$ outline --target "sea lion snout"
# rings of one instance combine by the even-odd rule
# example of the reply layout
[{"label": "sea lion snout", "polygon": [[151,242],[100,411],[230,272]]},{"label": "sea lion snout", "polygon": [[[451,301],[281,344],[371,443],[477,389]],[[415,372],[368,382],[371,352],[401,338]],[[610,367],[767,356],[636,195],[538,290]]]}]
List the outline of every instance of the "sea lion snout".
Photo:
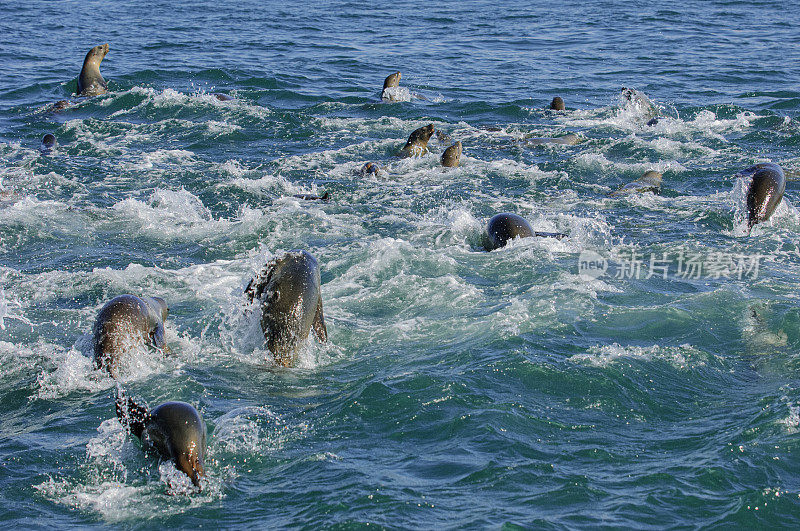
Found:
[{"label": "sea lion snout", "polygon": [[160,314],[163,322],[167,319],[169,314],[169,308],[166,302],[162,297],[154,296],[150,297],[158,304]]},{"label": "sea lion snout", "polygon": [[202,457],[198,455],[196,448],[191,448],[188,453],[185,451],[180,453],[174,462],[176,466],[176,468],[187,475],[195,486],[200,487],[200,478],[205,477],[205,472]]}]

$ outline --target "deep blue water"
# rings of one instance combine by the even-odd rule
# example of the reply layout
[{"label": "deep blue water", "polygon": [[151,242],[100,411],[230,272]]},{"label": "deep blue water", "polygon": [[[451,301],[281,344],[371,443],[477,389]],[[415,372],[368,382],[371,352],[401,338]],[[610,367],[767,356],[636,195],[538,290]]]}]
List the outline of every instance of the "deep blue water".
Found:
[{"label": "deep blue water", "polygon": [[[1,527],[244,527],[534,528],[797,527],[800,523],[800,263],[798,189],[800,170],[800,16],[792,1],[581,2],[565,5],[469,0],[460,2],[322,3],[290,5],[274,2],[0,2],[0,519]],[[208,425],[207,479],[198,493],[172,465],[146,455],[114,417],[115,381],[91,365],[91,327],[102,304],[121,293],[163,296],[171,306],[166,335],[171,357],[147,349],[132,353],[120,379],[127,392],[151,404],[180,399],[198,406]],[[290,249],[308,249],[320,262],[329,343],[304,345],[294,369],[275,368],[242,290],[268,259]],[[773,219],[748,233],[742,218],[746,180],[736,174],[753,163],[780,163],[790,180]],[[569,234],[564,240],[529,238],[487,254],[480,245],[487,219],[504,210],[524,215],[536,230]],[[460,167],[443,170],[438,157],[451,142],[431,139],[427,156],[408,160],[394,157],[412,130],[430,123],[465,146]],[[74,96],[84,55],[106,41],[112,48],[100,67],[111,92],[91,99]],[[652,169],[663,173],[662,192],[610,198],[609,193]],[[649,98],[660,120],[648,127],[648,111],[619,97],[624,85]],[[380,101],[383,78],[401,70],[401,102]],[[579,256],[605,257],[610,269],[598,278],[580,274]],[[568,133],[579,134],[579,144],[534,146],[525,139]],[[42,155],[39,140],[49,131],[59,139],[55,152]],[[384,167],[378,176],[359,176],[356,171],[369,160]],[[330,192],[328,203],[299,200],[293,194]],[[564,113],[544,110],[556,94],[567,102]],[[66,98],[72,105],[56,113],[50,105]]]}]

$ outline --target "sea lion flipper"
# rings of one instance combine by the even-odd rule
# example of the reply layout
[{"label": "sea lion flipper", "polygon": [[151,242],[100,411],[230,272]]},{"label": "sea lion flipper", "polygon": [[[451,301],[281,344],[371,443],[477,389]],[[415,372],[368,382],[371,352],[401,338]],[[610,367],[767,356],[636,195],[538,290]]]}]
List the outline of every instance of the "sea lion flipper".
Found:
[{"label": "sea lion flipper", "polygon": [[264,267],[255,277],[250,280],[244,291],[247,298],[248,302],[253,302],[254,299],[260,298],[263,293],[264,289],[268,284],[277,264],[277,260],[270,260]]},{"label": "sea lion flipper", "polygon": [[141,438],[146,422],[150,415],[148,408],[139,404],[132,399],[127,397],[122,389],[119,387],[115,403],[117,416],[123,426],[127,430],[137,437]]},{"label": "sea lion flipper", "polygon": [[248,282],[248,284],[244,290],[244,293],[247,298],[248,302],[252,302],[255,297],[255,286],[254,288],[255,277]]},{"label": "sea lion flipper", "polygon": [[324,319],[321,296],[318,302],[316,313],[312,325],[313,330],[315,335],[320,342],[327,342],[327,331]]}]

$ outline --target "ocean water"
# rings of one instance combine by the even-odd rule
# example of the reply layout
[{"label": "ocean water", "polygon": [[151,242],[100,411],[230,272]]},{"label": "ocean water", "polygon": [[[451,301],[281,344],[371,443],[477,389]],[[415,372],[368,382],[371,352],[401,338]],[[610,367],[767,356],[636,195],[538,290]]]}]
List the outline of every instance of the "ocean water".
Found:
[{"label": "ocean water", "polygon": [[[0,527],[242,528],[289,527],[486,528],[739,528],[800,526],[800,210],[800,36],[797,6],[790,1],[537,2],[254,2],[4,2],[0,7]],[[116,382],[91,366],[91,327],[102,304],[122,293],[162,296],[171,308],[166,328],[170,357],[145,348],[130,354],[119,381],[126,391],[151,405],[179,399],[198,406],[208,425],[207,476],[199,493],[172,464],[147,455],[114,417]],[[320,262],[329,342],[304,344],[294,368],[275,367],[242,289],[267,260],[289,249],[308,249]],[[743,218],[746,167],[765,161],[779,162],[789,176],[785,196],[771,220],[748,232]],[[529,238],[487,253],[480,237],[490,216],[503,210],[523,215],[539,231],[567,233],[567,239]],[[411,131],[429,123],[465,146],[460,167],[443,169],[438,157],[451,142],[432,139],[425,157],[395,158]],[[94,99],[75,96],[82,60],[89,48],[107,41],[112,48],[100,67],[111,91]],[[610,198],[610,193],[652,169],[663,173],[662,192]],[[382,79],[401,70],[400,102],[381,102]],[[569,133],[581,136],[578,145],[533,145],[525,139]],[[635,88],[653,107],[619,97],[621,86]],[[50,131],[59,139],[54,152],[42,154],[39,140]],[[369,160],[384,168],[377,176],[359,176],[357,170]],[[567,102],[564,113],[544,110],[556,94]],[[325,193],[331,201],[305,201],[293,195]]]}]

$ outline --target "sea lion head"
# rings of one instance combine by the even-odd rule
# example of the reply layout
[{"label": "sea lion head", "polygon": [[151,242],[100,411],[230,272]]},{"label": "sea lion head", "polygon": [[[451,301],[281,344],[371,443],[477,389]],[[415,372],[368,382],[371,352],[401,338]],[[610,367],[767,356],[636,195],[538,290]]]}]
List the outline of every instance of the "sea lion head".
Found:
[{"label": "sea lion head", "polygon": [[92,48],[87,54],[84,63],[94,63],[99,65],[105,56],[110,50],[110,47],[108,43],[104,43],[106,44],[99,45]]},{"label": "sea lion head", "polygon": [[420,156],[427,153],[427,144],[435,130],[433,124],[430,124],[416,129],[411,133],[405,146],[401,149],[401,153],[405,156]]},{"label": "sea lion head", "polygon": [[166,321],[168,316],[169,310],[168,306],[166,302],[163,298],[154,296],[149,298],[156,302],[156,309],[159,313],[161,317],[162,321]]},{"label": "sea lion head", "polygon": [[782,198],[785,188],[785,175],[781,167],[773,163],[761,163],[750,168],[745,172],[752,172],[752,180],[747,195],[748,226],[752,228],[755,224],[763,222],[770,218]]},{"label": "sea lion head", "polygon": [[174,461],[176,468],[188,475],[195,486],[199,486],[199,479],[205,475],[203,463],[204,451],[199,451],[193,446],[177,455]]},{"label": "sea lion head", "polygon": [[460,162],[460,157],[462,153],[462,145],[460,141],[456,141],[453,145],[446,149],[441,158],[441,162],[443,166],[448,167],[457,167]]},{"label": "sea lion head", "polygon": [[433,134],[435,129],[433,124],[427,124],[429,125],[419,128],[417,131],[419,134],[418,140],[422,140],[422,141],[426,142],[430,139]]},{"label": "sea lion head", "polygon": [[170,457],[177,469],[187,474],[195,486],[199,486],[199,478],[205,475],[204,466],[204,461],[206,450],[206,428],[204,420],[196,408],[186,402],[167,402],[153,409],[149,416],[150,420],[147,425],[147,435],[154,444],[159,445],[163,444],[161,450]]},{"label": "sea lion head", "polygon": [[534,236],[534,233],[529,223],[525,219],[518,215],[511,213],[501,213],[492,217],[487,224],[487,229],[483,236],[483,240],[484,248],[489,251],[505,246],[511,240],[518,237],[523,238]]},{"label": "sea lion head", "polygon": [[557,96],[552,99],[552,100],[550,104],[550,109],[553,110],[565,110],[565,107],[564,102],[562,98],[558,96]]},{"label": "sea lion head", "polygon": [[573,133],[569,133],[557,139],[561,142],[558,142],[567,145],[574,145],[580,143],[580,138],[577,134]]},{"label": "sea lion head", "polygon": [[646,180],[651,183],[660,186],[663,177],[663,173],[653,170],[645,172],[640,180]]},{"label": "sea lion head", "polygon": [[42,149],[52,150],[56,146],[57,142],[56,137],[52,133],[48,133],[43,136],[42,141],[41,140]]},{"label": "sea lion head", "polygon": [[371,162],[368,162],[361,168],[360,173],[362,175],[376,175],[380,172],[380,167],[375,163]]},{"label": "sea lion head", "polygon": [[398,71],[386,77],[383,87],[384,90],[391,87],[399,87],[399,82],[401,78],[401,72]]}]

